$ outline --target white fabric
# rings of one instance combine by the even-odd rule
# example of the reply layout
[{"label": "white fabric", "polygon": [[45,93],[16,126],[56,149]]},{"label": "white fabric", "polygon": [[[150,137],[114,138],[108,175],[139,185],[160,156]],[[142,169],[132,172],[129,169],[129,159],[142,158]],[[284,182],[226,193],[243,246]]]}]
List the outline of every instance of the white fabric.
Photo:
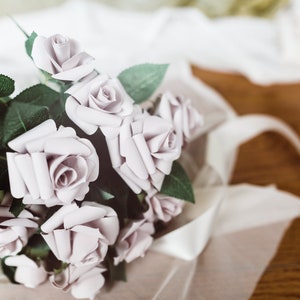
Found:
[{"label": "white fabric", "polygon": [[[247,185],[231,186],[229,184],[238,149],[240,145],[260,134],[267,131],[275,131],[283,135],[295,148],[300,155],[300,140],[298,135],[286,124],[278,119],[265,115],[256,115],[236,116],[232,110],[220,96],[204,85],[191,74],[185,63],[171,66],[159,91],[160,92],[168,88],[175,89],[175,93],[182,94],[193,100],[193,104],[204,116],[207,126],[201,134],[208,134],[204,157],[205,163],[201,166],[196,163],[197,157],[192,157],[188,165],[195,165],[194,187],[196,199],[196,205],[187,205],[182,217],[186,224],[155,240],[152,249],[173,256],[188,260],[192,260],[202,252],[212,233],[220,235],[292,219],[300,215],[300,205],[299,198],[279,191],[275,188],[266,187],[266,188]],[[217,214],[220,204],[222,208],[220,218]],[[214,118],[212,112],[217,113],[218,118]],[[213,222],[217,222],[215,228]]]},{"label": "white fabric", "polygon": [[[185,211],[185,219],[190,220],[187,224],[163,236],[155,241],[152,249],[184,259],[191,260],[202,252],[213,230],[214,221],[217,220],[217,225],[214,230],[215,234],[220,235],[292,219],[300,215],[300,205],[299,198],[279,191],[275,188],[260,188],[253,186],[227,186],[233,166],[227,162],[234,162],[237,148],[243,143],[261,133],[270,130],[279,132],[285,137],[291,141],[300,154],[300,140],[293,130],[280,121],[267,116],[257,115],[251,115],[244,117],[237,117],[223,124],[208,134],[208,140],[206,162],[219,175],[222,185],[215,187],[204,187],[200,185],[200,181],[195,180],[194,185],[196,200],[196,204],[188,207]],[[223,206],[220,218],[216,215],[221,202]]]},{"label": "white fabric", "polygon": [[[188,8],[184,9],[168,8],[163,8],[153,13],[123,11],[97,3],[80,0],[69,1],[64,5],[51,9],[13,17],[29,33],[34,30],[41,35],[49,36],[55,33],[64,34],[79,40],[85,51],[97,58],[97,67],[99,71],[107,72],[114,75],[130,65],[145,62],[172,62],[184,59],[202,67],[218,70],[242,73],[255,82],[261,84],[280,83],[300,81],[300,60],[299,56],[300,42],[300,6],[298,0],[293,0],[288,8],[272,19],[264,19],[245,17],[229,17],[213,20],[209,19],[196,9]],[[0,62],[2,71],[19,79],[18,86],[25,87],[29,82],[36,81],[36,71],[31,62],[26,56],[23,46],[22,34],[12,21],[5,17],[0,20],[0,35],[5,37],[0,50]]]},{"label": "white fabric", "polygon": [[[278,82],[291,82],[300,80],[299,51],[295,51],[299,45],[299,6],[296,1],[285,11],[272,20],[267,20],[248,18],[227,18],[211,21],[195,9],[162,9],[153,14],[130,12],[124,12],[86,1],[70,1],[65,5],[49,10],[16,17],[17,21],[29,32],[34,29],[40,34],[48,36],[56,32],[72,36],[78,40],[87,52],[97,58],[97,69],[115,75],[127,66],[142,62],[172,62],[185,59],[204,67],[226,71],[236,71],[244,74],[254,81],[263,84]],[[198,80],[192,77],[186,63],[168,70],[168,76],[160,89],[168,87],[175,93],[182,93],[195,100],[194,104],[204,113],[205,123],[202,133],[206,133],[216,126],[216,130],[211,132],[208,141],[208,150],[216,143],[220,143],[220,132],[229,134],[230,138],[226,142],[227,151],[217,153],[209,150],[206,159],[207,166],[212,167],[217,178],[222,179],[223,185],[204,189],[201,185],[201,173],[195,180],[195,190],[199,203],[191,209],[186,209],[185,215],[190,223],[156,240],[152,249],[186,259],[192,259],[202,251],[212,233],[217,236],[263,225],[291,219],[300,215],[300,203],[297,197],[279,191],[275,188],[244,185],[226,187],[235,160],[237,147],[248,139],[266,130],[275,130],[280,132],[300,148],[299,139],[289,128],[276,120],[261,116],[254,116],[239,118],[222,98]],[[22,35],[9,19],[5,18],[0,21],[0,33],[6,38],[0,49],[1,72],[11,76],[16,80],[18,90],[28,87],[30,83],[37,82],[37,71],[23,50]],[[215,218],[221,203],[220,218]],[[249,125],[254,126],[249,133]],[[200,239],[195,239],[195,231]],[[213,230],[213,222],[217,224]],[[239,131],[237,136],[235,130]]]}]

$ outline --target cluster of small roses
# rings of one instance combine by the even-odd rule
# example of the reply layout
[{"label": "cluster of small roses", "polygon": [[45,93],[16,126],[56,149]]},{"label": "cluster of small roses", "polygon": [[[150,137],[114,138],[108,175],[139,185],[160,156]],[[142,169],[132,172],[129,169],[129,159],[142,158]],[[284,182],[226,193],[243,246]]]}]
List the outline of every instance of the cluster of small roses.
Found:
[{"label": "cluster of small roses", "polygon": [[[13,198],[7,193],[1,203],[0,212],[0,257],[5,258],[5,265],[15,267],[14,280],[28,287],[35,287],[48,278],[53,285],[64,290],[71,290],[72,295],[77,298],[94,298],[104,283],[105,259],[111,246],[114,250],[113,263],[117,265],[124,261],[128,263],[143,255],[153,242],[154,223],[158,220],[167,222],[182,212],[183,201],[160,193],[165,176],[171,172],[173,162],[179,158],[183,147],[193,138],[202,122],[202,118],[189,101],[166,92],[161,96],[152,115],[134,102],[126,92],[119,80],[104,74],[98,74],[94,69],[92,57],[79,49],[77,41],[58,35],[47,38],[38,35],[34,40],[31,56],[37,67],[50,75],[53,79],[68,83],[69,87],[65,92],[69,95],[65,104],[65,110],[69,118],[88,136],[97,135],[98,128],[104,137],[113,169],[117,172],[135,194],[143,193],[147,209],[138,219],[120,223],[119,212],[108,206],[99,203],[86,200],[90,183],[99,179],[99,159],[102,149],[95,149],[92,139],[78,137],[74,128],[61,126],[57,127],[55,121],[50,119],[10,141],[8,145],[14,152],[7,152],[7,160],[11,195],[15,198],[21,199],[26,208],[16,217],[8,210]],[[42,261],[36,262],[21,252],[33,234],[37,234],[38,230],[55,258],[62,263],[56,272],[49,271]]]}]

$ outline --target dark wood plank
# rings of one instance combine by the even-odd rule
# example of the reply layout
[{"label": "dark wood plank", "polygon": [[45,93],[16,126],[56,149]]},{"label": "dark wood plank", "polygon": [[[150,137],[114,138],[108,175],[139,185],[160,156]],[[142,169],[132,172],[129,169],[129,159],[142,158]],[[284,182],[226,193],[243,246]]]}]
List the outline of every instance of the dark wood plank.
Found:
[{"label": "dark wood plank", "polygon": [[[193,71],[195,75],[219,92],[234,108],[239,114],[262,113],[281,118],[300,134],[300,84],[260,86],[253,84],[241,75],[219,73],[205,70],[194,67]],[[286,140],[277,134],[273,133],[265,133],[242,146],[239,152],[239,156],[231,183],[239,183],[246,182],[261,185],[275,183],[279,188],[300,196],[300,156]],[[293,300],[300,299],[300,218],[293,222],[283,238],[276,254],[260,279],[250,300],[278,300],[289,299]]]}]

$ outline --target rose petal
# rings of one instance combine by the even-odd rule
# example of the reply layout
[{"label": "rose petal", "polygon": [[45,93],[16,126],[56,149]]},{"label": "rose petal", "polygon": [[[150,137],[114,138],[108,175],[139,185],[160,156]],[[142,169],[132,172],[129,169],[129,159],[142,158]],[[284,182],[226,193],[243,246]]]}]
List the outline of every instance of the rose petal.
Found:
[{"label": "rose petal", "polygon": [[90,124],[101,126],[109,126],[116,127],[120,125],[122,121],[122,118],[116,115],[110,115],[106,113],[89,108],[82,105],[81,105],[79,106],[78,106],[76,111],[78,116],[81,120]]},{"label": "rose petal", "polygon": [[22,177],[21,173],[19,171],[17,166],[15,162],[15,159],[18,154],[16,153],[7,152],[6,154],[7,158],[8,171],[10,186],[12,196],[16,198],[20,198],[24,197],[27,192],[27,189]]},{"label": "rose petal", "polygon": [[163,183],[164,177],[165,179],[165,174],[158,170],[153,174],[151,174],[151,181],[154,187],[159,191],[160,191]]},{"label": "rose petal", "polygon": [[32,228],[36,228],[38,227],[37,223],[28,219],[16,218],[12,219],[6,220],[0,223],[1,226],[13,227],[14,226],[25,227]]},{"label": "rose petal", "polygon": [[52,46],[56,57],[59,64],[62,65],[62,63],[70,58],[71,54],[70,43],[68,38],[58,34],[53,36],[52,37]]},{"label": "rose petal", "polygon": [[7,257],[5,261],[5,264],[9,266],[15,267],[22,266],[29,266],[27,267],[37,268],[37,266],[35,262],[23,254],[24,255],[20,255],[12,257]]},{"label": "rose petal", "polygon": [[71,289],[71,293],[75,298],[79,299],[88,298],[92,300],[97,294],[103,285],[104,285],[105,281],[104,277],[103,277],[101,269],[97,268],[95,268],[90,271],[85,273],[77,282],[73,284]]},{"label": "rose petal", "polygon": [[50,61],[49,56],[47,53],[51,53],[51,41],[46,38],[42,36],[37,36],[34,41],[31,55],[34,62],[36,66],[40,69],[44,70],[49,73],[53,75],[53,67]]},{"label": "rose petal", "polygon": [[75,186],[77,187],[61,189],[56,192],[57,197],[60,201],[61,203],[66,204],[71,204],[75,199],[81,201],[89,190],[88,183],[82,183],[82,184]]},{"label": "rose petal", "polygon": [[84,224],[93,221],[93,220],[103,218],[106,214],[106,210],[101,207],[96,207],[84,206],[79,209],[73,211],[64,217],[64,228],[66,228],[67,229],[79,224]]},{"label": "rose petal", "polygon": [[65,108],[67,114],[70,119],[87,134],[90,135],[94,134],[97,131],[98,127],[99,126],[91,124],[88,122],[83,121],[78,117],[77,113],[77,109],[80,104],[71,96],[69,97],[68,97],[66,101]]},{"label": "rose petal", "polygon": [[[87,85],[89,82],[93,82],[91,81],[98,76],[98,74],[95,70],[83,78],[79,81],[73,84],[65,93],[70,95],[72,96],[76,94],[84,87],[89,86]],[[74,96],[74,98],[75,98],[80,102],[78,98]]]},{"label": "rose petal", "polygon": [[122,163],[122,159],[120,155],[119,142],[118,136],[114,138],[106,138],[106,141],[109,152],[110,157],[113,169],[114,168],[120,167]]},{"label": "rose petal", "polygon": [[157,169],[161,171],[162,172],[167,175],[170,174],[172,167],[173,164],[173,160],[171,159],[169,160],[158,160],[156,161],[156,165]]},{"label": "rose petal", "polygon": [[[62,65],[61,65],[64,71],[73,70],[77,67],[83,67],[88,66],[92,68],[91,71],[93,70],[93,67],[91,63],[92,62],[95,60],[94,58],[85,52],[79,52],[71,56],[68,60],[64,61]],[[83,77],[90,73],[89,71],[88,73],[78,79],[73,79],[73,81],[77,81]]]},{"label": "rose petal", "polygon": [[26,145],[26,149],[28,153],[43,152],[45,143],[48,139],[55,138],[60,137],[58,138],[67,137],[71,137],[76,138],[76,133],[74,129],[73,128],[60,126],[58,130],[55,132],[37,139],[29,142]]},{"label": "rose petal", "polygon": [[143,257],[144,256],[146,251],[151,245],[153,241],[153,238],[150,236],[146,234],[139,234],[135,243],[135,246],[131,248],[130,249],[127,253],[125,260],[128,263],[132,262],[134,260],[139,257]]},{"label": "rose petal", "polygon": [[54,236],[54,232],[52,232],[48,234],[41,234],[41,236],[42,236],[49,247],[51,251],[52,251],[56,258],[57,257],[59,260],[59,253],[57,247],[56,241]]},{"label": "rose petal", "polygon": [[88,177],[89,181],[93,181],[97,179],[99,175],[99,159],[97,154],[95,150],[94,149],[94,147],[91,142],[87,139],[80,138],[82,139],[79,140],[89,148],[89,149],[93,149],[93,151],[91,151],[91,154],[86,159],[87,165],[88,163],[88,168],[89,172]]},{"label": "rose petal", "polygon": [[128,139],[121,144],[122,152],[123,153],[126,160],[126,164],[136,176],[138,176],[140,179],[145,180],[148,178],[148,173],[146,168],[142,157],[136,146],[136,145],[132,139]]},{"label": "rose petal", "polygon": [[145,140],[142,134],[138,134],[132,137],[138,149],[139,153],[140,153],[144,154],[141,156],[149,174],[150,174],[154,173],[156,168],[150,153],[149,149]]},{"label": "rose petal", "polygon": [[20,154],[15,156],[15,162],[19,172],[20,173],[25,184],[30,194],[33,199],[38,199],[40,196],[37,183],[36,176],[34,172],[34,169],[31,157],[27,154]]},{"label": "rose petal", "polygon": [[68,70],[52,75],[53,78],[56,79],[64,81],[77,81],[86,76],[94,70],[94,65],[90,63],[88,64],[79,66],[72,69]]},{"label": "rose petal", "polygon": [[51,198],[54,194],[51,181],[49,174],[48,165],[46,155],[45,153],[32,153],[31,156],[38,187],[40,196],[45,199]]},{"label": "rose petal", "polygon": [[136,176],[128,166],[124,163],[120,168],[121,173],[122,171],[123,176],[127,177],[130,181],[134,182],[135,184],[141,188],[146,191],[150,189],[151,186],[149,181],[147,179],[149,178],[143,179],[142,179]]},{"label": "rose petal", "polygon": [[117,218],[115,217],[107,217],[99,220],[98,219],[99,228],[101,228],[101,232],[105,237],[108,241],[109,246],[110,245],[114,244],[116,240],[119,233],[119,223]]},{"label": "rose petal", "polygon": [[47,120],[35,127],[19,136],[8,143],[8,146],[12,149],[20,153],[24,153],[26,149],[25,150],[25,145],[31,141],[44,137],[52,133],[56,132],[56,125],[54,121],[50,119],[48,120]]},{"label": "rose petal", "polygon": [[31,288],[35,288],[36,287],[47,279],[48,276],[46,272],[43,267],[38,267],[36,263],[35,262],[24,255],[20,255],[18,256],[10,257],[6,258],[5,263],[6,265],[10,266],[17,267],[14,278],[16,282],[23,284],[27,287]]},{"label": "rose petal", "polygon": [[76,88],[76,91],[74,88],[69,90],[68,89],[68,93],[72,95],[80,104],[87,106],[88,104],[88,98],[87,96],[90,92],[91,87],[99,82],[101,82],[106,80],[110,77],[108,75],[104,74],[100,74],[93,78],[93,77],[88,79],[92,79],[90,81],[86,80],[84,80],[84,86],[83,84],[79,86],[79,84]]},{"label": "rose petal", "polygon": [[62,207],[49,218],[45,223],[41,225],[41,228],[42,232],[47,233],[51,232],[52,231],[57,228],[63,224],[64,217],[68,214],[78,209],[78,207],[76,204],[72,204],[70,205],[66,205]]},{"label": "rose petal", "polygon": [[53,231],[53,234],[55,241],[57,252],[57,258],[65,262],[69,262],[70,257],[72,252],[71,243],[71,236],[70,232],[63,229],[57,229]]},{"label": "rose petal", "polygon": [[18,239],[18,237],[17,233],[10,229],[1,229],[0,232],[0,246],[8,244]]},{"label": "rose petal", "polygon": [[51,138],[53,139],[48,139],[45,144],[44,149],[45,152],[57,155],[80,155],[87,156],[91,154],[91,150],[85,145],[78,140],[77,140],[73,138]]},{"label": "rose petal", "polygon": [[[73,235],[72,247],[73,249],[72,255],[70,258],[70,262],[75,263],[77,263],[82,262],[87,255],[88,254],[93,252],[98,248],[99,244],[98,245],[99,237],[99,231],[100,230],[91,228],[84,226],[76,226],[71,230],[77,233]],[[105,257],[99,257],[102,259]]]}]

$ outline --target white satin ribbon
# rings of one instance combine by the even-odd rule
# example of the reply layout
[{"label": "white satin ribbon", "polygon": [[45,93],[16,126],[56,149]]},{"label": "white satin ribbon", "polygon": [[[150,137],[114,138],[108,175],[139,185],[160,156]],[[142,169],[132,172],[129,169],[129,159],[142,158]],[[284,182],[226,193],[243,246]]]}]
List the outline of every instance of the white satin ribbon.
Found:
[{"label": "white satin ribbon", "polygon": [[[196,199],[196,203],[193,207],[189,206],[184,213],[184,218],[192,221],[179,228],[155,240],[151,250],[153,250],[187,260],[191,260],[195,258],[202,252],[208,241],[213,230],[213,226],[217,218],[218,208],[222,202],[230,201],[232,205],[227,207],[227,214],[231,215],[231,218],[226,217],[224,224],[231,220],[231,230],[241,230],[240,225],[240,218],[248,219],[249,215],[253,209],[247,210],[236,211],[244,197],[249,200],[253,197],[256,201],[258,208],[260,204],[257,199],[263,199],[267,197],[268,201],[275,197],[279,197],[287,211],[285,214],[278,206],[272,206],[277,208],[277,214],[263,213],[256,207],[256,212],[260,211],[260,217],[255,216],[252,221],[244,224],[248,228],[261,224],[263,219],[265,223],[271,223],[277,220],[289,219],[300,215],[300,204],[296,196],[292,197],[289,195],[273,189],[271,194],[269,188],[242,188],[238,190],[238,193],[227,186],[230,178],[238,147],[250,139],[266,131],[274,131],[280,133],[292,143],[300,154],[300,140],[296,133],[287,125],[281,121],[272,117],[261,115],[250,115],[242,117],[237,117],[221,125],[208,134],[208,139],[206,153],[206,164],[212,167],[220,177],[222,184],[218,186],[208,187],[201,187],[196,177],[194,184]],[[226,230],[222,230],[223,225],[219,221],[218,228],[214,231],[220,234],[226,233]],[[247,204],[244,200],[242,204]],[[237,216],[236,223],[234,221]]]}]

